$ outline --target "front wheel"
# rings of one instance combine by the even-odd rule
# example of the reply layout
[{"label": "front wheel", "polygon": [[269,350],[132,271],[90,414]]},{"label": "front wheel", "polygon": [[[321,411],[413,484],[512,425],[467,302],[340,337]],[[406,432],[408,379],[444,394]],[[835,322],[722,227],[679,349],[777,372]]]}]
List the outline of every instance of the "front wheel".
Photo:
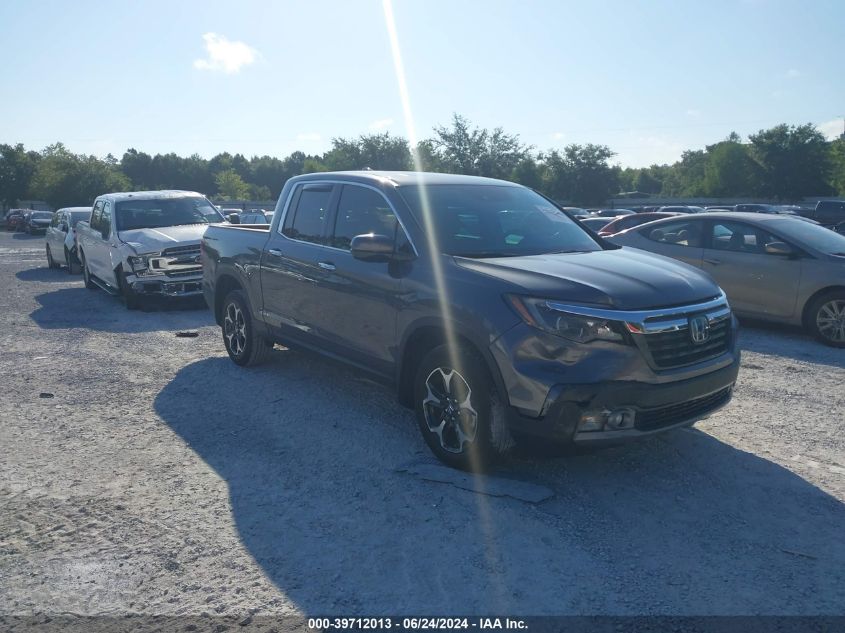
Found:
[{"label": "front wheel", "polygon": [[128,310],[138,310],[141,306],[141,298],[130,286],[127,280],[127,277],[123,269],[119,267],[115,272],[118,282],[122,300]]},{"label": "front wheel", "polygon": [[242,291],[236,290],[229,293],[224,300],[222,332],[225,348],[231,360],[241,366],[252,366],[260,364],[267,360],[273,348],[272,343],[256,332],[246,299]]},{"label": "front wheel", "polygon": [[809,328],[812,334],[819,340],[828,345],[841,348],[845,348],[845,291],[834,291],[825,294],[815,299],[809,308],[807,318]]},{"label": "front wheel", "polygon": [[484,361],[472,350],[462,347],[450,352],[449,346],[444,344],[433,349],[421,361],[414,382],[415,411],[418,425],[426,443],[437,458],[449,466],[475,472],[482,472],[495,463],[513,444],[505,420],[505,412]]}]

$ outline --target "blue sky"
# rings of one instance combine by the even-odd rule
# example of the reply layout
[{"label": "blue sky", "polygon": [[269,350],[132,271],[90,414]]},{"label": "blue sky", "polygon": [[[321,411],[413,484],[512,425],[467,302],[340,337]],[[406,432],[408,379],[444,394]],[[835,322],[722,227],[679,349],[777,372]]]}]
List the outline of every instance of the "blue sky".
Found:
[{"label": "blue sky", "polygon": [[[683,150],[715,142],[734,130],[744,135],[775,124],[813,122],[830,135],[841,132],[844,103],[845,2],[841,0],[792,2],[768,0],[587,1],[394,0],[393,8],[417,132],[423,138],[457,112],[484,127],[501,126],[541,150],[590,141],[610,145],[622,166],[639,166],[676,160]],[[332,137],[349,137],[374,131],[406,133],[381,0],[224,2],[184,0],[129,2],[9,1],[0,3],[0,35],[4,61],[0,68],[0,142],[22,142],[35,149],[60,140],[77,152],[121,155],[128,146],[147,152],[199,153],[207,158],[221,151],[284,156],[297,148],[312,154],[327,150]]]}]

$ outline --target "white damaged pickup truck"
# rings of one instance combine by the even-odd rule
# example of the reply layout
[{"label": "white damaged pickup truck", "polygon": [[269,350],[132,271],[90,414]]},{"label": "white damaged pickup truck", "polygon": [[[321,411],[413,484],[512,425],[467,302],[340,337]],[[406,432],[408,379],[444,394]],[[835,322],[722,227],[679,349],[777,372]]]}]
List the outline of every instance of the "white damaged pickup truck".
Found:
[{"label": "white damaged pickup truck", "polygon": [[109,293],[121,296],[128,309],[137,309],[145,296],[185,297],[202,294],[202,267],[200,261],[200,242],[207,225],[226,222],[215,206],[199,193],[183,191],[150,191],[105,194],[96,198],[90,221],[78,223],[77,230],[79,256],[86,288],[99,287]]}]

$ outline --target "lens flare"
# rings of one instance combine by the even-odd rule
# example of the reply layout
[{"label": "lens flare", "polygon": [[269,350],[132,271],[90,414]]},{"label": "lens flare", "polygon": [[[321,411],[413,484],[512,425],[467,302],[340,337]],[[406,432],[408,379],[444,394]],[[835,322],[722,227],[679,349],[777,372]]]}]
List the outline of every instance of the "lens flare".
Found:
[{"label": "lens flare", "polygon": [[[424,228],[426,235],[428,252],[431,262],[445,336],[451,363],[456,369],[461,367],[458,341],[455,332],[447,285],[442,266],[444,257],[441,253],[435,231],[430,198],[421,174],[425,169],[418,147],[418,142],[400,48],[393,10],[392,0],[383,0],[383,8],[402,108],[404,121],[413,163],[420,194]],[[484,551],[488,566],[493,570],[501,565],[502,559],[498,554],[489,504],[484,494],[484,479],[479,473],[481,465],[474,462],[470,467],[476,477],[478,490],[483,494],[476,494],[479,518],[478,524],[483,534],[485,547]],[[507,608],[509,601],[502,579],[495,573],[491,583],[496,593],[497,608]]]}]

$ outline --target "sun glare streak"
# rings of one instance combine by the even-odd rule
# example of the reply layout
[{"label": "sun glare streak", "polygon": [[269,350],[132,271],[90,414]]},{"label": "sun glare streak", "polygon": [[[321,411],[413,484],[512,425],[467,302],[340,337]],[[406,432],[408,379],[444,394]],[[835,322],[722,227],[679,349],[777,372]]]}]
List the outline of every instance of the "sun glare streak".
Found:
[{"label": "sun glare streak", "polygon": [[[444,274],[442,268],[442,258],[433,223],[429,196],[422,178],[418,177],[417,182],[419,189],[427,243],[431,256],[432,270],[439,300],[439,307],[443,323],[451,364],[456,368],[460,368],[457,338],[454,331],[451,308]],[[402,108],[405,127],[415,171],[418,173],[426,171],[417,146],[418,141],[411,106],[391,0],[383,0],[383,8]],[[501,561],[496,548],[490,510],[487,499],[483,493],[484,483],[483,477],[479,476],[480,464],[472,463],[472,469],[480,494],[476,494],[480,527],[482,531],[485,545],[484,552],[489,568],[494,569],[500,567]],[[491,584],[495,585],[497,608],[502,609],[509,602],[502,579],[495,571]]]}]

